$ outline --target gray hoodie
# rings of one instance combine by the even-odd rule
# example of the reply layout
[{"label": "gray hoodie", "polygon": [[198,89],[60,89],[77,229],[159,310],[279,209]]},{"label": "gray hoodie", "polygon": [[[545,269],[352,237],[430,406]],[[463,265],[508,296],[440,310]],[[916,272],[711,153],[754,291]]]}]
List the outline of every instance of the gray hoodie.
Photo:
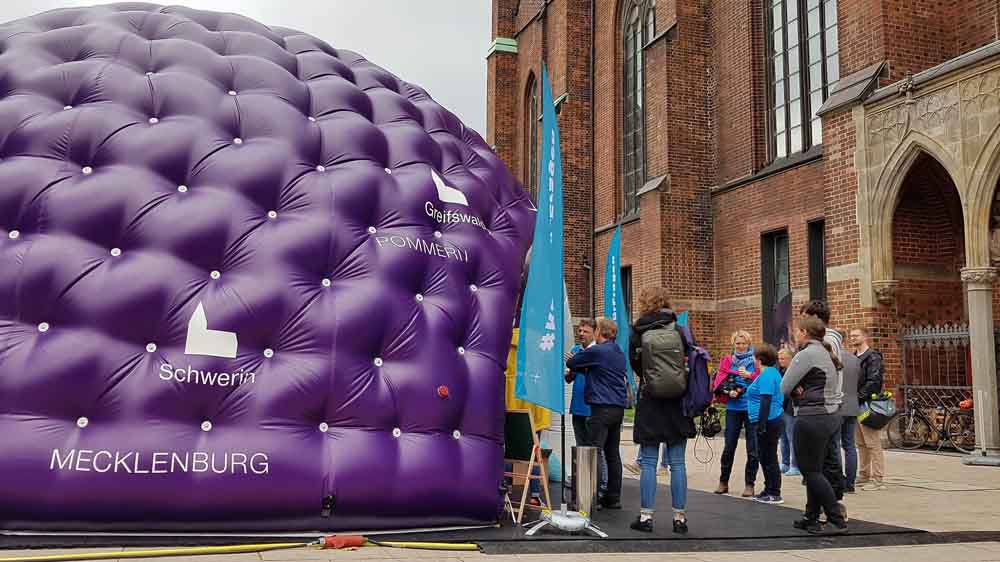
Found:
[{"label": "gray hoodie", "polygon": [[795,416],[833,414],[837,412],[843,400],[843,379],[837,370],[829,353],[820,341],[812,340],[796,354],[782,379],[781,390],[784,395],[791,396],[794,389],[800,385],[805,393],[799,397],[793,397]]}]

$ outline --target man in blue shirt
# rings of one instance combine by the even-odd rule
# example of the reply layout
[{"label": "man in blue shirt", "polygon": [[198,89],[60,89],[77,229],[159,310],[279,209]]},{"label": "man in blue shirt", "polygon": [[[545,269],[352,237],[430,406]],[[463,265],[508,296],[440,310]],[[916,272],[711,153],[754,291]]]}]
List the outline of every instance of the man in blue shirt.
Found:
[{"label": "man in blue shirt", "polygon": [[622,463],[619,448],[622,423],[627,400],[626,361],[624,353],[615,342],[618,326],[609,318],[599,318],[596,323],[596,338],[597,344],[574,355],[566,363],[571,372],[569,377],[575,380],[575,372],[583,372],[586,377],[584,400],[592,410],[587,422],[588,437],[597,448],[603,451],[608,473],[607,491],[600,503],[601,508],[621,509]]}]

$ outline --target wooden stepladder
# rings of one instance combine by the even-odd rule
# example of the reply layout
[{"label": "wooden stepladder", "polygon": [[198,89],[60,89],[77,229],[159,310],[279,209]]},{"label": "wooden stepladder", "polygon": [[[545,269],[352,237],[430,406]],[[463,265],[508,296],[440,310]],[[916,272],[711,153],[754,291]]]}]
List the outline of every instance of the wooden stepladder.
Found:
[{"label": "wooden stepladder", "polygon": [[[505,478],[511,478],[514,484],[523,486],[520,501],[515,505],[512,501],[508,490],[506,504],[516,524],[521,524],[525,508],[538,509],[552,509],[548,483],[549,478],[547,464],[547,460],[543,455],[533,421],[528,410],[510,410],[506,412],[505,427],[505,447],[504,464],[512,466],[512,471],[504,471]],[[544,502],[542,506],[532,506],[527,503],[530,485],[533,480],[540,480]],[[537,465],[540,474],[533,474]]]}]

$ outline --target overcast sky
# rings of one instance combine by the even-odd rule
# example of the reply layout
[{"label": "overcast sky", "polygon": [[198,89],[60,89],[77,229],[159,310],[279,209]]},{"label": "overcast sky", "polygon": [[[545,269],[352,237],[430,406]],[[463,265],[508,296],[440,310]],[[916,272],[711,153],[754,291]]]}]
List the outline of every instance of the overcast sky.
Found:
[{"label": "overcast sky", "polygon": [[[490,0],[186,0],[178,3],[194,8],[239,13],[265,24],[294,28],[318,37],[335,47],[352,49],[405,80],[421,85],[439,103],[459,116],[463,122],[485,136],[486,106],[486,53],[490,43]],[[56,8],[92,5],[101,2],[68,0],[32,0],[27,2],[3,1],[0,5],[0,23]]]}]

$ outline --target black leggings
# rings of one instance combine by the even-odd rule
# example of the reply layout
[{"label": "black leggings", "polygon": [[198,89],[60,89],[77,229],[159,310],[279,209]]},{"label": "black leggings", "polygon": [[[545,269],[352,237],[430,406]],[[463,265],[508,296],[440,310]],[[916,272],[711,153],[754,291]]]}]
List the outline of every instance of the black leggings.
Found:
[{"label": "black leggings", "polygon": [[828,521],[843,522],[836,507],[837,499],[831,483],[823,472],[824,464],[830,442],[840,428],[843,418],[833,413],[823,415],[803,415],[796,418],[794,437],[794,444],[799,468],[806,482],[807,493],[806,518],[819,519],[821,509],[826,513]]}]

